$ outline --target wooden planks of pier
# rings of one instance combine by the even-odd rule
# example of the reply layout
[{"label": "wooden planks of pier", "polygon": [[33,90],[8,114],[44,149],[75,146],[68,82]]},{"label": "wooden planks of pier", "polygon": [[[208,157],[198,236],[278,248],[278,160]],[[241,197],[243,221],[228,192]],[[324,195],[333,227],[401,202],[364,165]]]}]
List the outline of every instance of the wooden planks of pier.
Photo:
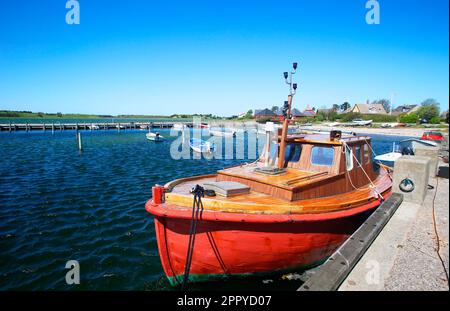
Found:
[{"label": "wooden planks of pier", "polygon": [[[0,131],[14,132],[17,131],[27,131],[25,132],[41,130],[42,131],[48,131],[79,130],[112,130],[141,129],[164,128],[172,128],[175,122],[102,122],[66,123],[60,123],[51,122],[47,123],[6,123],[0,124]],[[192,127],[192,122],[186,122],[187,127]]]}]

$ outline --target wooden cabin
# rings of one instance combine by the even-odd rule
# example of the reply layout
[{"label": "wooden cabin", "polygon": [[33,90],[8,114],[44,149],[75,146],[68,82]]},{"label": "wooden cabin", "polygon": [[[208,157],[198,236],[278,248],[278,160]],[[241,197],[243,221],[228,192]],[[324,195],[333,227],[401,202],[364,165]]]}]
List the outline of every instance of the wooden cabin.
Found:
[{"label": "wooden cabin", "polygon": [[[170,206],[188,208],[192,207],[192,195],[189,191],[197,184],[201,185],[212,182],[233,181],[250,187],[250,193],[226,197],[218,195],[211,197],[205,197],[203,201],[205,209],[224,212],[238,212],[272,214],[290,214],[317,213],[347,209],[376,201],[390,193],[392,179],[385,169],[376,171],[373,169],[371,141],[370,137],[361,137],[350,135],[342,136],[338,139],[332,137],[328,134],[298,134],[287,136],[284,169],[280,174],[272,175],[258,172],[259,168],[267,167],[266,158],[263,156],[253,163],[234,166],[220,170],[215,174],[189,177],[175,180],[166,184],[165,202]],[[272,140],[268,160],[268,165],[273,167],[277,165],[280,136]]]},{"label": "wooden cabin", "polygon": [[[250,186],[252,190],[270,195],[277,198],[290,201],[325,197],[352,191],[358,188],[368,185],[378,177],[378,173],[373,168],[371,142],[370,137],[343,136],[339,139],[334,139],[326,134],[305,134],[301,135],[289,135],[286,141],[285,170],[282,174],[270,175],[255,171],[255,168],[265,164],[267,159],[263,156],[254,165],[243,165],[220,170],[217,175],[217,181],[236,181]],[[278,162],[279,141],[273,140],[270,148],[269,165],[275,166]]]}]

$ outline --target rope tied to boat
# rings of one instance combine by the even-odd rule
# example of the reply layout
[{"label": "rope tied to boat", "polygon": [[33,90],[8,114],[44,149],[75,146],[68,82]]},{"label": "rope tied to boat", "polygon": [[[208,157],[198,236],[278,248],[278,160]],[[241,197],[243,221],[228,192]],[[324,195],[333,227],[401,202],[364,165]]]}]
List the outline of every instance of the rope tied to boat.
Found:
[{"label": "rope tied to boat", "polygon": [[[358,166],[362,171],[369,181],[370,182],[369,189],[370,187],[381,200],[382,202],[384,201],[384,197],[383,196],[378,190],[372,180],[367,173],[360,162],[355,155],[351,149],[345,141],[341,140],[342,143],[344,147],[343,149],[343,153],[345,153],[347,149],[348,149],[350,153],[355,160]],[[353,188],[358,189],[353,183],[349,173],[347,169],[347,175],[351,184]]]},{"label": "rope tied to boat", "polygon": [[[381,167],[379,168],[381,168],[385,169],[389,176],[392,181],[392,177],[393,167],[391,167],[382,163],[380,160],[374,160],[376,161],[375,163]],[[379,156],[375,153],[375,152],[371,146],[372,145],[368,142],[366,137],[364,137],[364,140],[374,156],[375,157]]]},{"label": "rope tied to boat", "polygon": [[184,290],[189,280],[190,267],[191,267],[193,252],[194,247],[198,221],[200,215],[203,208],[203,204],[201,198],[204,197],[205,189],[201,186],[197,184],[190,192],[194,195],[193,202],[191,221],[189,233],[189,239],[188,243],[186,259],[184,275],[181,290]]}]

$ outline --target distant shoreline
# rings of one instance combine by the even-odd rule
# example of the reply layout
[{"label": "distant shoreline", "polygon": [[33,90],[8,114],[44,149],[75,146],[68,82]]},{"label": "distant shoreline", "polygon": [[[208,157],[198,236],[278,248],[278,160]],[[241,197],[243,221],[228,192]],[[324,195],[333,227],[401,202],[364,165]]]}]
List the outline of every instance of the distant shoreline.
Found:
[{"label": "distant shoreline", "polygon": [[7,119],[139,119],[160,118],[164,118],[171,119],[171,116],[160,116],[148,115],[150,116],[142,115],[121,115],[117,116],[95,115],[73,114],[63,114],[59,115],[55,114],[46,114],[40,115],[37,113],[19,113],[19,115],[14,115],[14,113],[6,113],[0,112],[0,118]]},{"label": "distant shoreline", "polygon": [[5,118],[18,119],[22,118],[29,119],[150,119],[154,118],[175,119],[183,119],[190,118],[198,116],[205,118],[221,118],[210,114],[183,114],[161,115],[141,115],[137,114],[121,115],[105,115],[74,113],[59,113],[61,112],[53,113],[38,112],[26,111],[0,110],[0,118]]},{"label": "distant shoreline", "polygon": [[339,130],[357,133],[358,134],[376,134],[394,136],[398,136],[421,137],[424,132],[431,131],[443,131],[443,128],[424,128],[410,127],[388,128],[380,128],[358,127],[330,127],[318,125],[307,127],[307,129],[314,130],[325,130],[329,131],[333,129],[335,130]]}]

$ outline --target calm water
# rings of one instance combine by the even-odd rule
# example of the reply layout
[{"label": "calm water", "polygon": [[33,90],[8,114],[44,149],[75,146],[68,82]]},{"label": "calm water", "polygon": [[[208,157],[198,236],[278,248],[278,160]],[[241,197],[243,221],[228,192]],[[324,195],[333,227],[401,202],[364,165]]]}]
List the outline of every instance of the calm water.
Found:
[{"label": "calm water", "polygon": [[[81,267],[81,284],[75,289],[100,290],[163,290],[171,288],[163,273],[158,254],[152,218],[144,209],[145,202],[149,199],[152,185],[156,183],[162,184],[173,179],[190,175],[212,173],[225,166],[236,164],[245,160],[172,160],[169,153],[170,140],[157,144],[147,141],[142,131],[100,131],[83,133],[84,152],[77,151],[75,132],[67,131],[54,133],[0,133],[0,289],[41,290],[51,289],[66,290],[74,288],[65,284],[65,263],[72,259],[79,260]],[[276,278],[268,284],[261,279],[214,284],[214,289],[250,289],[297,288],[300,281],[281,281]],[[393,141],[398,141],[400,137],[373,136],[374,148],[377,153],[390,152]],[[168,131],[162,130],[162,135],[169,137]],[[193,287],[201,289],[209,285],[200,285]]]}]

